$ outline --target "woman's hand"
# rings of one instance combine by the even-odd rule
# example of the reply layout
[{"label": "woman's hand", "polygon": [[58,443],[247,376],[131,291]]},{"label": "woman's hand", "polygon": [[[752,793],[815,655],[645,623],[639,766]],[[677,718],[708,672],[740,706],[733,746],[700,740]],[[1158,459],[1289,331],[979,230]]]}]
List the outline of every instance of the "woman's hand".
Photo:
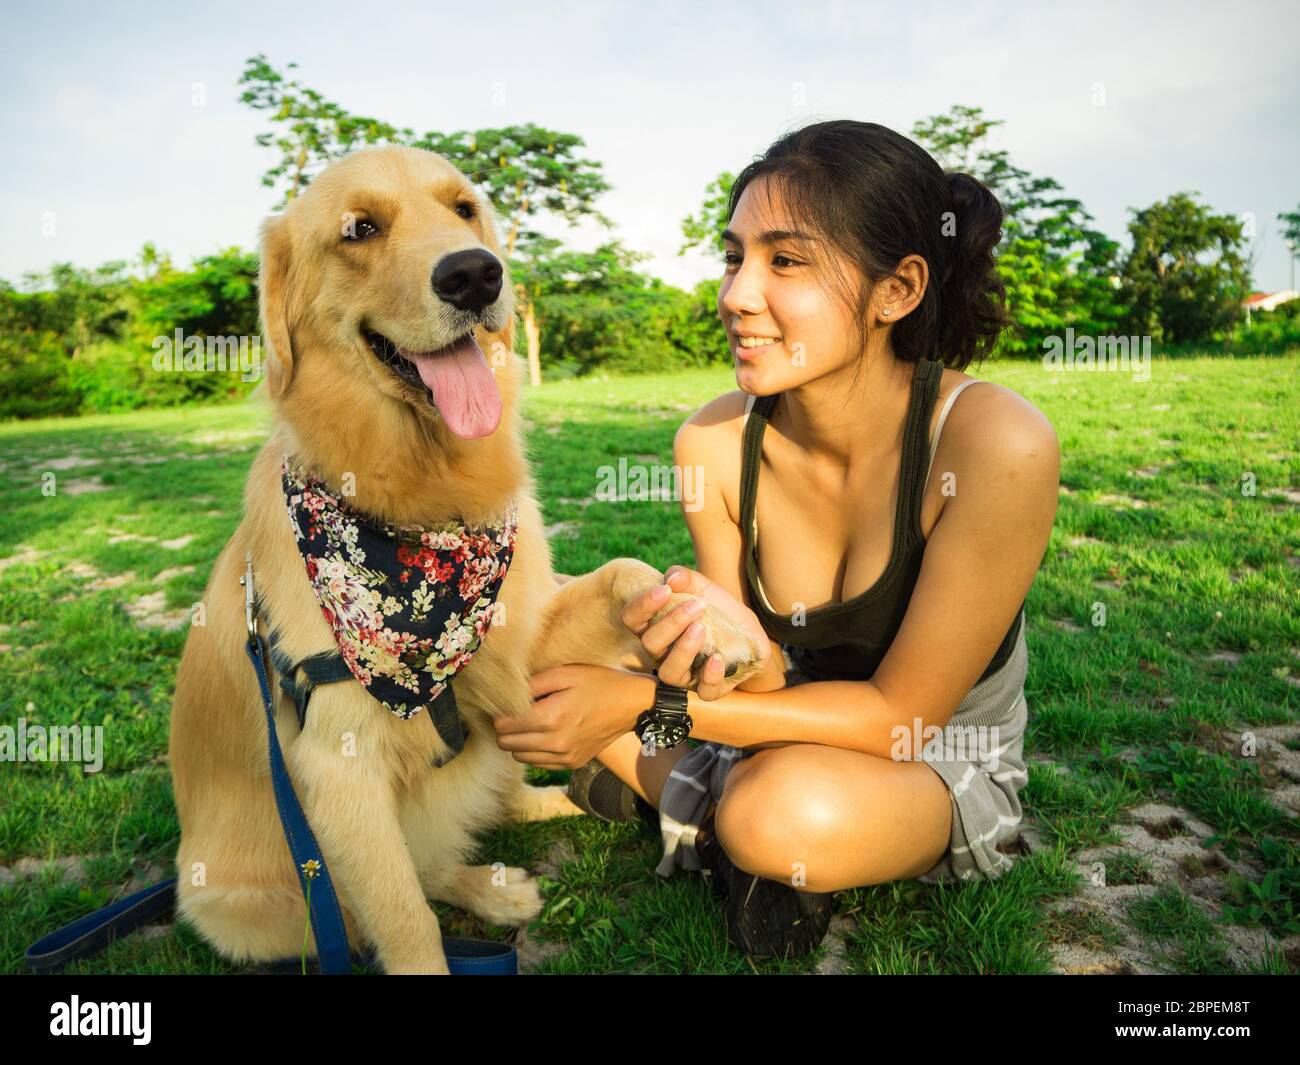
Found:
[{"label": "woman's hand", "polygon": [[492,719],[498,734],[498,747],[512,753],[516,761],[551,769],[572,769],[585,764],[616,739],[634,728],[638,714],[654,703],[654,678],[647,675],[592,665],[571,664],[545,670],[531,676],[530,689],[534,701],[528,711],[517,716]]},{"label": "woman's hand", "polygon": [[[719,610],[751,637],[760,649],[760,661],[765,664],[770,652],[770,641],[753,611],[724,589],[697,571],[674,565],[665,576],[665,584],[656,586],[627,603],[621,613],[622,622],[640,638],[644,648],[659,664],[657,671],[659,678],[669,685],[687,687],[691,681],[691,665],[700,651],[704,633],[703,626],[696,622],[704,604]],[[697,691],[699,697],[706,700],[721,698],[736,687],[737,681],[725,676],[725,663],[721,654],[713,653],[705,664]],[[651,620],[674,592],[697,597],[683,603],[652,626]]]}]

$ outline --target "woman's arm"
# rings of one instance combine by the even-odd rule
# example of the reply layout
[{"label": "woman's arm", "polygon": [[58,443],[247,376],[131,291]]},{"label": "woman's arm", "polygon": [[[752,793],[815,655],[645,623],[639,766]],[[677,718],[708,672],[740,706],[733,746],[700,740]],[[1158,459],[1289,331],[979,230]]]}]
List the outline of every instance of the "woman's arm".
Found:
[{"label": "woman's arm", "polygon": [[[739,526],[739,474],[741,466],[741,440],[736,428],[737,419],[743,419],[745,393],[734,392],[711,401],[680,426],[674,438],[673,458],[682,475],[682,483],[696,486],[691,499],[683,497],[682,510],[695,550],[696,569],[752,611],[744,569],[743,540]],[[785,686],[783,654],[778,643],[769,639],[769,652],[762,671],[738,686],[736,690],[752,692],[770,691]],[[734,517],[727,503],[723,488],[724,482],[737,500]],[[694,471],[689,480],[684,471]]]},{"label": "woman's arm", "polygon": [[955,493],[948,499],[927,544],[922,567],[900,629],[872,681],[823,681],[765,693],[736,690],[712,702],[688,694],[693,738],[752,748],[799,742],[813,742],[889,757],[900,727],[923,734],[931,726],[943,727],[983,672],[1014,619],[1041,563],[1055,516],[1059,490],[1059,444],[1049,421],[1030,404],[1009,390],[1000,390],[949,419],[944,462],[937,461],[932,478],[951,472]]}]

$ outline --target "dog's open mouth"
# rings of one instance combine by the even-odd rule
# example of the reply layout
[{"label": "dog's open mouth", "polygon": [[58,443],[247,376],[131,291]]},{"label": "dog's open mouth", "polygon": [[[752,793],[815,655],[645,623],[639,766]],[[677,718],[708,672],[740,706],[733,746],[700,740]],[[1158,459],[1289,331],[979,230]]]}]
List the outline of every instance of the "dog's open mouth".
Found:
[{"label": "dog's open mouth", "polygon": [[384,335],[367,329],[364,336],[373,353],[401,380],[425,392],[426,398],[456,435],[469,439],[488,435],[496,429],[501,417],[501,398],[492,372],[472,330],[445,347],[428,351],[416,351],[403,348]]}]

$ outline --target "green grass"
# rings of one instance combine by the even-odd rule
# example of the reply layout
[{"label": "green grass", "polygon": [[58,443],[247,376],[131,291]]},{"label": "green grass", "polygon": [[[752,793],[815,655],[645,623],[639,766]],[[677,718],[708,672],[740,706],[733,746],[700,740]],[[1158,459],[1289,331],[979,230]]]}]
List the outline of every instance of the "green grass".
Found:
[{"label": "green grass", "polygon": [[[1122,938],[1111,922],[1049,908],[1082,888],[1072,854],[1104,846],[1112,884],[1151,884],[1146,859],[1124,849],[1114,831],[1128,809],[1156,800],[1181,807],[1215,828],[1214,847],[1258,862],[1266,876],[1232,884],[1232,919],[1282,936],[1300,931],[1300,824],[1270,799],[1271,775],[1217,737],[1296,720],[1300,689],[1300,526],[1293,494],[1300,483],[1300,358],[1155,360],[1149,382],[1111,373],[1046,373],[1035,363],[989,365],[979,372],[1021,393],[1049,416],[1061,440],[1063,491],[1053,535],[1027,604],[1030,781],[1021,795],[1046,844],[997,882],[928,886],[911,880],[840,892],[836,904],[848,922],[842,967],[861,973],[1048,973],[1053,943],[1103,947]],[[22,950],[37,937],[120,896],[134,875],[146,884],[171,873],[178,833],[165,760],[170,697],[186,631],[145,624],[125,609],[150,595],[144,612],[183,620],[202,594],[211,564],[238,522],[246,470],[267,429],[266,411],[242,405],[0,425],[0,557],[17,558],[0,572],[0,694],[6,723],[105,725],[104,766],[98,774],[61,762],[6,764],[0,774],[0,862],[93,856],[82,884],[61,878],[57,870],[0,879],[0,971],[20,971]],[[809,972],[820,958],[753,963],[727,946],[720,913],[697,876],[657,877],[659,843],[640,823],[610,825],[583,818],[501,829],[484,840],[485,856],[531,867],[560,856],[543,883],[547,906],[529,935],[556,945],[536,972]],[[670,463],[673,432],[692,409],[735,384],[723,368],[652,377],[567,380],[526,393],[530,444],[558,571],[580,574],[615,556],[634,555],[660,567],[694,561],[684,522],[671,501],[589,505],[602,463]],[[1231,971],[1222,930],[1175,884],[1131,903],[1123,921],[1164,968],[1187,973]],[[128,937],[70,972],[231,972],[189,928],[153,938]],[[445,933],[505,939],[513,934],[438,903]],[[1296,972],[1296,953],[1270,950],[1239,971]],[[529,770],[534,781],[563,781],[565,774]],[[54,494],[41,493],[48,473],[56,476]],[[104,490],[75,493],[93,478]]]}]

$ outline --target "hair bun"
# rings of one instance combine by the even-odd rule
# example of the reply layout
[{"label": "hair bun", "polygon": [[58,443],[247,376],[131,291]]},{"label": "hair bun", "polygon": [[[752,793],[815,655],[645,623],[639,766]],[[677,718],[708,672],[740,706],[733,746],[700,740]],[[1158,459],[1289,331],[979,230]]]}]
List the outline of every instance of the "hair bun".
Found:
[{"label": "hair bun", "polygon": [[990,352],[1007,323],[1004,287],[997,271],[993,252],[1002,239],[1003,208],[994,194],[984,183],[964,172],[947,171],[945,179],[954,226],[943,230],[949,235],[950,248],[940,280],[941,318],[940,350],[960,353],[965,362]]}]

